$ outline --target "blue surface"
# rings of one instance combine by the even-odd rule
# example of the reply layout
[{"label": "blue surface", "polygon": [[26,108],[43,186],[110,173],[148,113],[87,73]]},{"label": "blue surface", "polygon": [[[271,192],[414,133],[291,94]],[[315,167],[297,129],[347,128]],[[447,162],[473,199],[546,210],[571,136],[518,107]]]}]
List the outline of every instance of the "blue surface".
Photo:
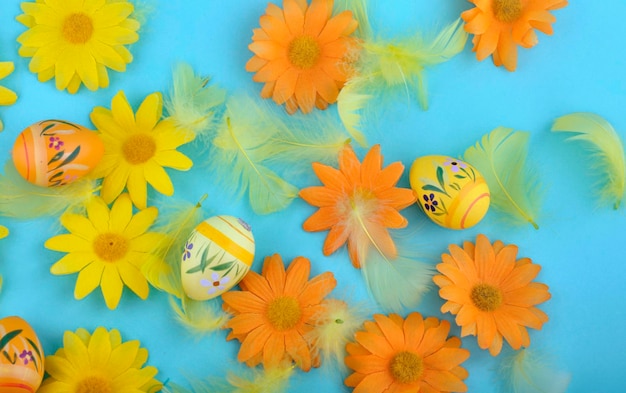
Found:
[{"label": "blue surface", "polygon": [[[543,267],[537,281],[548,283],[553,298],[541,307],[551,318],[541,331],[531,331],[531,346],[550,354],[559,368],[573,373],[569,392],[621,392],[626,341],[622,332],[626,306],[623,281],[626,276],[624,245],[625,210],[596,205],[593,194],[594,180],[579,146],[563,143],[563,136],[548,132],[554,118],[577,111],[593,111],[610,121],[622,137],[626,137],[626,76],[626,53],[620,45],[626,34],[626,3],[620,0],[599,1],[578,1],[555,13],[554,36],[539,34],[540,44],[531,50],[520,49],[518,71],[511,73],[475,59],[469,42],[462,54],[428,72],[430,110],[422,111],[414,100],[375,110],[366,130],[372,143],[381,143],[386,164],[401,160],[407,168],[416,157],[427,154],[458,155],[487,132],[500,125],[531,132],[530,162],[538,167],[547,192],[538,231],[529,226],[513,227],[501,225],[491,211],[480,225],[465,231],[445,230],[428,221],[415,205],[402,212],[416,229],[415,241],[433,261],[452,244],[474,239],[477,233],[518,245],[522,256],[528,256]],[[17,134],[30,123],[49,118],[62,118],[92,127],[88,116],[94,106],[110,107],[111,97],[122,88],[134,106],[153,91],[168,92],[173,64],[184,60],[231,92],[259,93],[261,85],[253,82],[243,66],[251,54],[246,48],[267,0],[198,1],[146,1],[151,10],[138,42],[132,48],[135,59],[126,73],[110,72],[111,87],[94,93],[83,89],[75,95],[57,91],[52,82],[42,84],[27,70],[28,59],[18,57],[16,38],[25,28],[13,19],[20,13],[19,0],[0,1],[0,60],[15,61],[16,71],[0,83],[18,92],[19,100],[13,107],[0,107],[6,130],[0,136],[0,162],[5,162]],[[100,325],[121,330],[124,339],[139,339],[150,352],[149,363],[160,369],[159,379],[184,383],[184,376],[218,376],[234,366],[239,343],[225,341],[225,330],[203,338],[191,337],[173,318],[165,295],[154,290],[143,302],[126,289],[118,310],[108,311],[98,290],[80,302],[72,298],[76,275],[53,276],[48,269],[63,254],[46,250],[42,244],[58,230],[52,218],[23,222],[0,218],[0,222],[11,229],[11,236],[0,242],[0,272],[6,282],[0,297],[0,316],[20,315],[34,326],[48,355],[62,345],[62,332],[83,327],[91,330]],[[170,171],[176,190],[175,198],[195,201],[205,192],[210,194],[207,212],[242,216],[253,226],[257,247],[254,269],[259,269],[264,256],[279,252],[287,261],[300,254],[312,259],[315,275],[330,269],[338,278],[337,296],[347,294],[355,300],[367,300],[361,274],[350,266],[345,249],[328,258],[320,252],[325,233],[304,233],[300,225],[315,209],[298,199],[287,210],[268,216],[255,216],[245,200],[233,201],[223,194],[201,164],[186,172]],[[464,1],[377,0],[371,13],[376,30],[390,36],[417,29],[433,32],[456,19],[471,4]],[[462,341],[472,354],[465,364],[470,374],[466,382],[470,392],[490,393],[497,391],[494,368],[498,361],[477,347],[474,336]],[[293,377],[290,392],[346,391],[339,376],[316,370]],[[424,314],[453,319],[438,312],[442,302],[433,289],[417,309]],[[198,164],[206,158],[197,147],[187,146],[182,149]],[[306,174],[297,182],[301,185],[319,184],[313,175]],[[400,184],[408,187],[406,174]]]}]

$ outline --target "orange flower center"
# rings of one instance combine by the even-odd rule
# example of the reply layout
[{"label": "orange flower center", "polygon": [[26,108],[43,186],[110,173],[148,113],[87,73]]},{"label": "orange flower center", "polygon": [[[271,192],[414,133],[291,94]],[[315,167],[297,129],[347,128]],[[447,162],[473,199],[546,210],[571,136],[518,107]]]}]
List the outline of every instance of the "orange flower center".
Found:
[{"label": "orange flower center", "polygon": [[65,40],[73,44],[83,44],[89,41],[92,36],[94,28],[91,17],[81,12],[77,13],[73,13],[66,17],[62,25],[62,35]]},{"label": "orange flower center", "polygon": [[291,41],[288,47],[288,60],[296,67],[303,69],[309,69],[316,65],[321,53],[321,50],[319,44],[313,37],[303,35],[296,38]]},{"label": "orange flower center", "polygon": [[519,19],[522,13],[522,0],[494,0],[492,5],[495,18],[500,21],[506,23],[510,23],[514,22]]},{"label": "orange flower center", "polygon": [[117,261],[125,256],[129,248],[128,242],[126,238],[120,235],[113,233],[103,233],[96,237],[93,242],[93,249],[95,254],[101,259],[107,262],[113,262]]},{"label": "orange flower center", "polygon": [[495,310],[502,304],[503,298],[502,293],[500,289],[492,285],[483,283],[474,286],[471,290],[470,297],[475,306],[482,311],[486,311],[490,312]]},{"label": "orange flower center", "polygon": [[74,391],[76,393],[112,393],[113,391],[109,380],[99,376],[88,376],[78,382]]},{"label": "orange flower center", "polygon": [[127,162],[134,165],[145,163],[155,155],[156,149],[156,143],[153,137],[143,133],[139,133],[131,136],[122,144],[122,153]]},{"label": "orange flower center", "polygon": [[272,301],[269,305],[267,312],[267,317],[272,326],[279,331],[285,331],[294,328],[296,324],[300,321],[301,315],[301,309],[297,299],[289,296],[283,296]]},{"label": "orange flower center", "polygon": [[423,373],[423,361],[421,357],[414,353],[406,351],[396,354],[390,365],[390,372],[395,380],[403,384],[410,384],[418,381]]}]

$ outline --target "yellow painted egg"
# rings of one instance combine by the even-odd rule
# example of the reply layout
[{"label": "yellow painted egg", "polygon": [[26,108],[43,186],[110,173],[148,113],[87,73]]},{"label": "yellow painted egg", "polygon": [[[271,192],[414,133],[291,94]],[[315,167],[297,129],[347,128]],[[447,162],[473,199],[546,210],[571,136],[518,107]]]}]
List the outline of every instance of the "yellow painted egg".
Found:
[{"label": "yellow painted egg", "polygon": [[423,212],[434,222],[449,229],[464,229],[474,226],[483,218],[487,211],[490,203],[490,193],[487,185],[482,175],[468,163],[450,157],[437,155],[431,155],[417,158],[412,164],[409,175],[411,187],[418,197],[418,204]]},{"label": "yellow painted egg", "polygon": [[254,237],[248,224],[242,220],[231,216],[216,216],[203,221],[193,230],[186,243],[182,257],[181,270],[183,289],[188,297],[195,300],[207,300],[218,296],[227,291],[240,282],[249,270],[253,262],[255,247]]},{"label": "yellow painted egg", "polygon": [[104,146],[99,136],[95,132],[76,124],[61,120],[44,120],[28,127],[19,134],[12,149],[12,160],[19,174],[29,182],[41,186],[47,187],[64,185],[72,182],[84,176],[96,167],[104,153]]},{"label": "yellow painted egg", "polygon": [[44,374],[44,353],[38,338],[30,325],[22,318],[15,316],[0,319],[0,393],[33,393],[40,387]]}]

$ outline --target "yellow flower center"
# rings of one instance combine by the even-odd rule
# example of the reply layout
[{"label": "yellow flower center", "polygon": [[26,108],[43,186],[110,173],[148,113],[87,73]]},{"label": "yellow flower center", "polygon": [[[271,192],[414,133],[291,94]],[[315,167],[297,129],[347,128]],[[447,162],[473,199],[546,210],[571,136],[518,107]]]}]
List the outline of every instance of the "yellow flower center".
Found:
[{"label": "yellow flower center", "polygon": [[288,59],[293,65],[301,69],[310,69],[316,64],[321,54],[321,50],[319,45],[315,38],[309,36],[303,35],[292,40],[288,47]]},{"label": "yellow flower center", "polygon": [[482,283],[474,286],[471,290],[470,297],[475,306],[482,311],[493,311],[497,309],[502,303],[503,299],[501,290],[489,284]]},{"label": "yellow flower center", "polygon": [[122,153],[127,162],[134,165],[141,164],[146,162],[153,157],[156,151],[156,143],[153,137],[149,135],[140,133],[131,136],[122,144]]},{"label": "yellow flower center", "polygon": [[93,249],[96,255],[101,259],[107,262],[113,262],[117,261],[125,256],[129,248],[128,242],[126,238],[118,234],[112,233],[103,233],[96,237],[93,242]]},{"label": "yellow flower center", "polygon": [[283,331],[291,329],[298,323],[301,317],[301,309],[297,299],[289,296],[283,296],[285,297],[280,297],[272,301],[269,305],[267,312],[267,317],[272,326],[279,331]]},{"label": "yellow flower center", "polygon": [[99,376],[89,376],[79,381],[74,391],[76,393],[112,393],[113,391],[109,380]]},{"label": "yellow flower center", "polygon": [[403,384],[410,384],[418,381],[422,375],[423,369],[423,361],[421,357],[414,353],[406,351],[396,354],[390,365],[390,372],[395,380]]},{"label": "yellow flower center", "polygon": [[92,36],[94,28],[91,17],[81,12],[71,14],[65,18],[62,27],[62,34],[65,40],[73,44],[83,44],[89,41]]},{"label": "yellow flower center", "polygon": [[492,5],[495,18],[500,21],[506,23],[510,23],[514,22],[519,19],[522,13],[523,6],[521,0],[494,0]]}]

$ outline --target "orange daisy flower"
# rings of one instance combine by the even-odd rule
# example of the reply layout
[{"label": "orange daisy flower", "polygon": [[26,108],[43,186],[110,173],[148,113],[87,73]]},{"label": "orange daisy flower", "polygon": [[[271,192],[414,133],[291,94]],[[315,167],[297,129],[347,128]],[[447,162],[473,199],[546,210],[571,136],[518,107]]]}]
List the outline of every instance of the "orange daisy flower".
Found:
[{"label": "orange daisy flower", "polygon": [[516,259],[518,248],[514,245],[504,245],[501,241],[497,241],[492,245],[483,234],[477,236],[476,245],[466,241],[462,248],[455,245],[449,245],[450,254],[442,254],[442,263],[437,265],[437,270],[443,274],[433,277],[434,281],[440,288],[439,295],[447,301],[441,308],[441,312],[450,312],[456,316],[456,323],[462,328],[460,336],[476,335],[480,349],[488,349],[493,357],[500,353],[504,339],[516,350],[530,345],[527,326],[539,330],[549,317],[535,306],[546,301],[551,297],[546,284],[531,282],[542,268],[527,258]]},{"label": "orange daisy flower", "polygon": [[283,0],[283,9],[269,2],[265,15],[260,18],[261,28],[255,29],[249,49],[256,54],[246,64],[246,71],[257,73],[253,76],[253,81],[265,83],[261,93],[262,98],[272,98],[279,105],[285,104],[288,113],[293,114],[299,108],[304,113],[310,113],[315,105],[318,109],[326,109],[329,103],[336,102],[338,94],[348,77],[347,63],[355,41],[349,37],[358,25],[349,10],[332,17],[333,0],[312,0],[310,7],[305,0]]},{"label": "orange daisy flower", "polygon": [[226,340],[236,339],[242,343],[238,355],[238,360],[253,368],[261,362],[266,369],[293,362],[305,371],[319,366],[319,359],[311,344],[305,337],[309,337],[323,306],[322,302],[325,296],[333,290],[336,285],[336,281],[332,273],[326,272],[308,280],[310,272],[310,261],[303,257],[296,257],[286,270],[279,254],[265,258],[261,276],[251,270],[239,284],[243,291],[229,291],[222,295],[224,309],[234,315],[224,327],[232,329]]},{"label": "orange daisy flower", "polygon": [[515,71],[517,64],[517,44],[528,49],[538,44],[538,38],[534,28],[550,36],[553,32],[552,24],[557,20],[549,11],[565,7],[569,2],[565,0],[467,0],[477,6],[460,14],[462,18],[466,23],[465,29],[469,34],[474,34],[473,42],[477,60],[481,61],[493,54],[493,61],[496,66],[504,65],[507,70]]},{"label": "orange daisy flower", "polygon": [[313,170],[324,185],[305,188],[300,191],[299,196],[310,204],[320,208],[304,222],[303,227],[305,231],[329,231],[323,246],[323,255],[330,255],[347,242],[350,258],[354,267],[360,268],[364,246],[374,241],[382,254],[388,258],[393,259],[397,256],[396,248],[387,228],[404,228],[409,222],[398,212],[417,201],[413,190],[395,187],[403,172],[405,166],[400,162],[395,162],[382,169],[383,158],[380,152],[380,146],[376,145],[371,148],[361,164],[349,144],[340,153],[338,169],[318,163],[313,163]]},{"label": "orange daisy flower", "polygon": [[435,393],[440,392],[464,392],[468,389],[463,381],[469,374],[460,364],[469,358],[470,351],[460,348],[461,340],[457,337],[448,337],[450,326],[449,322],[432,317],[424,319],[420,313],[413,312],[405,319],[394,313],[388,317],[380,314],[374,315],[375,322],[365,322],[365,331],[356,332],[356,343],[350,343],[345,347],[349,355],[345,359],[345,364],[355,372],[345,379],[346,386],[355,387],[354,393],[403,392]]}]

